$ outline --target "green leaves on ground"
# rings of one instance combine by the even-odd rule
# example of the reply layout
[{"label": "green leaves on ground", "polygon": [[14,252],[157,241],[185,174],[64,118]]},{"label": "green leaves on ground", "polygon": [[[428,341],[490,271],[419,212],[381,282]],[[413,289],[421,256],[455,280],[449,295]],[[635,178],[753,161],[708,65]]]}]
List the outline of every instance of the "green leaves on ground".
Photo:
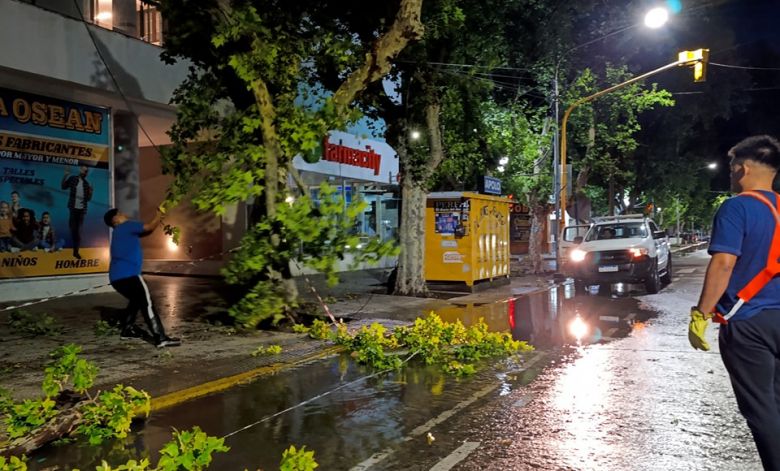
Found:
[{"label": "green leaves on ground", "polygon": [[20,458],[13,456],[7,458],[3,456],[0,456],[0,471],[27,471],[26,458],[23,456]]},{"label": "green leaves on ground", "polygon": [[13,405],[7,412],[5,421],[6,431],[11,439],[21,437],[40,427],[56,416],[58,412],[55,408],[55,403],[50,397],[38,400],[28,399]]},{"label": "green leaves on ground", "polygon": [[120,465],[116,467],[111,467],[106,461],[102,461],[101,465],[96,467],[96,471],[145,471],[150,470],[149,466],[150,464],[148,459],[145,458],[140,461],[131,460],[124,464]]},{"label": "green leaves on ground", "polygon": [[81,347],[74,344],[67,344],[51,353],[52,360],[46,368],[42,388],[46,397],[52,397],[67,388],[70,382],[74,391],[84,394],[93,384],[99,369],[94,364],[78,356],[82,351]]},{"label": "green leaves on ground", "polygon": [[398,328],[391,334],[379,322],[364,327],[351,334],[344,323],[340,324],[334,329],[321,320],[315,320],[310,328],[300,327],[295,331],[308,332],[311,337],[331,341],[346,347],[356,361],[380,370],[397,369],[404,365],[399,353],[406,351],[422,359],[427,364],[439,364],[446,373],[462,376],[473,374],[476,370],[474,363],[487,358],[508,355],[521,351],[530,351],[534,348],[522,341],[515,341],[508,332],[490,332],[483,319],[467,328],[458,320],[453,323],[446,322],[433,312],[426,317],[417,319],[412,326]]},{"label": "green leaves on ground", "polygon": [[116,385],[113,390],[100,393],[93,401],[88,402],[82,407],[83,421],[75,428],[75,433],[86,437],[91,445],[99,445],[105,440],[113,438],[122,438],[126,437],[134,417],[141,415],[148,416],[150,409],[150,397],[147,393],[128,386]]},{"label": "green leaves on ground", "polygon": [[331,331],[330,324],[320,319],[315,319],[310,327],[307,327],[301,324],[297,324],[292,327],[295,333],[306,333],[312,338],[318,340],[325,340],[331,338]]},{"label": "green leaves on ground", "polygon": [[312,471],[319,466],[314,457],[314,451],[306,451],[303,445],[299,450],[292,444],[288,449],[283,452],[282,460],[280,464],[280,471]]},{"label": "green leaves on ground", "polygon": [[39,312],[31,312],[23,310],[19,310],[11,312],[9,324],[12,328],[19,333],[36,336],[45,335],[57,335],[61,333],[62,328],[53,317],[48,314]]},{"label": "green leaves on ground", "polygon": [[382,325],[378,323],[373,323],[369,326],[363,326],[358,332],[351,336],[345,336],[337,339],[338,342],[348,348],[357,362],[368,365],[379,370],[398,369],[404,364],[399,356],[395,355],[390,355],[385,351],[398,349],[399,343],[396,337],[387,335],[387,329]]},{"label": "green leaves on ground", "polygon": [[534,349],[525,342],[513,340],[509,332],[490,332],[482,317],[471,327],[465,327],[458,319],[453,323],[444,322],[435,312],[424,318],[418,318],[412,326],[397,328],[394,334],[399,344],[408,347],[411,352],[418,352],[418,356],[422,357],[427,364],[440,364],[447,373],[458,375],[468,375],[476,372],[473,363],[487,358],[508,355],[521,351],[530,351]]},{"label": "green leaves on ground", "polygon": [[95,325],[93,330],[96,336],[101,337],[106,337],[119,335],[120,331],[118,327],[114,326],[103,320],[98,320]]},{"label": "green leaves on ground", "polygon": [[196,426],[190,431],[174,431],[172,440],[165,445],[160,451],[160,458],[156,471],[177,471],[182,469],[190,471],[199,471],[207,468],[211,464],[213,454],[217,452],[227,452],[230,448],[224,445],[224,439],[209,436]]},{"label": "green leaves on ground", "polygon": [[[10,438],[22,437],[33,432],[57,416],[61,412],[56,405],[55,398],[65,391],[71,389],[77,393],[85,394],[93,385],[99,369],[91,362],[80,357],[81,347],[73,344],[68,344],[53,351],[50,355],[52,359],[45,369],[43,384],[44,399],[28,399],[17,403],[13,402],[9,393],[0,394],[0,412],[5,412],[5,425]],[[75,405],[81,413],[81,419],[73,433],[87,438],[90,444],[97,445],[108,439],[126,437],[133,418],[140,415],[148,415],[150,410],[150,398],[147,393],[134,388],[118,385],[112,390],[99,393],[94,399],[90,398]]]},{"label": "green leaves on ground", "polygon": [[270,356],[277,355],[281,354],[283,350],[280,345],[272,345],[268,346],[259,346],[256,350],[251,353],[251,356],[255,357],[260,356]]}]

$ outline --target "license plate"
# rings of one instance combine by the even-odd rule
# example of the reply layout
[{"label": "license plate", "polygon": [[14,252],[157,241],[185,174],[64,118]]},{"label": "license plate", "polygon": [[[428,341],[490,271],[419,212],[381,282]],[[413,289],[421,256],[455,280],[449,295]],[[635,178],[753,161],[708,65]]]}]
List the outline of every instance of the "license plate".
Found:
[{"label": "license plate", "polygon": [[600,266],[598,270],[600,272],[617,272],[618,270],[618,266],[617,266],[611,265],[613,266]]}]

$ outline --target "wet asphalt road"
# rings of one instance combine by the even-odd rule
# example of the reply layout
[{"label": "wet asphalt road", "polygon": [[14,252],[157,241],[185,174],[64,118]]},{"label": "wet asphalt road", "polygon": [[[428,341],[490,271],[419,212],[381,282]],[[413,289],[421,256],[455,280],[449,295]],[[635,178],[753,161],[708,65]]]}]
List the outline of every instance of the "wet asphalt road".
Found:
[{"label": "wet asphalt road", "polygon": [[[748,430],[737,410],[726,372],[717,353],[694,352],[688,345],[686,330],[689,306],[696,303],[709,256],[702,251],[676,260],[676,272],[673,283],[656,295],[636,294],[642,308],[657,311],[657,316],[645,322],[634,322],[627,337],[580,348],[559,350],[560,356],[549,350],[545,368],[531,385],[507,389],[503,395],[495,395],[433,432],[438,439],[432,448],[409,446],[383,469],[431,469],[458,449],[468,455],[451,469],[464,470],[760,470],[761,466]],[[576,309],[594,315],[619,317],[622,323],[636,312],[625,300],[591,295],[575,302]],[[710,344],[717,352],[716,329],[709,328]]]},{"label": "wet asphalt road", "polygon": [[[702,251],[677,260],[675,281],[656,295],[645,296],[641,291],[618,295],[599,293],[575,295],[570,287],[496,306],[468,306],[443,313],[444,318],[461,317],[466,324],[484,316],[493,329],[510,329],[516,338],[528,340],[539,350],[520,361],[512,360],[485,368],[472,378],[458,379],[444,376],[438,369],[414,363],[403,371],[352,383],[371,373],[343,356],[287,372],[213,396],[186,403],[155,414],[122,444],[114,443],[98,449],[75,445],[49,448],[33,458],[31,469],[92,469],[103,458],[113,464],[148,455],[156,463],[156,452],[170,437],[171,426],[181,430],[197,425],[212,435],[225,436],[232,452],[216,456],[211,470],[277,469],[282,450],[292,444],[314,450],[322,470],[678,470],[748,470],[761,468],[750,435],[739,414],[719,355],[692,351],[687,342],[688,307],[696,302],[708,258]],[[567,328],[578,316],[587,330],[579,343]],[[274,415],[318,395],[322,396],[288,412]],[[717,348],[714,328],[710,330],[710,344]]]}]

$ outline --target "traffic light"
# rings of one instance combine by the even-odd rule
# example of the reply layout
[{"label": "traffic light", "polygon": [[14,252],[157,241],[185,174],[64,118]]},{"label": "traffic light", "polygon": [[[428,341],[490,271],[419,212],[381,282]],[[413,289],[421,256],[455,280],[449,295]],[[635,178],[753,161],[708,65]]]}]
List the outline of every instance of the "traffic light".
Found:
[{"label": "traffic light", "polygon": [[693,65],[694,73],[694,82],[704,82],[706,79],[707,64],[709,59],[709,49],[698,49],[691,51],[683,51],[678,54],[678,61],[681,66]]}]

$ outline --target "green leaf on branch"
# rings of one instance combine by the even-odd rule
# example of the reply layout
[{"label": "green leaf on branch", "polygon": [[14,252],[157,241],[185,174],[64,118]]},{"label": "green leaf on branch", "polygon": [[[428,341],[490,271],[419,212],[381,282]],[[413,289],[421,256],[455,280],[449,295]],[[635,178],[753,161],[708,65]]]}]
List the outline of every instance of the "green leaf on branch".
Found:
[{"label": "green leaf on branch", "polygon": [[207,435],[197,426],[190,430],[182,431],[174,431],[172,440],[165,445],[160,451],[160,457],[156,471],[177,471],[181,470],[196,471],[206,470],[211,463],[213,454],[219,452],[227,452],[230,448],[224,445],[224,439]]},{"label": "green leaf on branch", "polygon": [[298,449],[292,444],[288,449],[283,452],[282,460],[280,464],[280,471],[312,471],[319,467],[318,463],[314,460],[314,451],[306,451],[305,446]]},{"label": "green leaf on branch", "polygon": [[70,385],[77,393],[85,393],[93,384],[99,369],[91,362],[79,357],[82,350],[80,346],[73,344],[68,344],[57,349],[49,355],[52,359],[44,371],[45,375],[42,387],[44,394],[48,397],[53,397]]}]

